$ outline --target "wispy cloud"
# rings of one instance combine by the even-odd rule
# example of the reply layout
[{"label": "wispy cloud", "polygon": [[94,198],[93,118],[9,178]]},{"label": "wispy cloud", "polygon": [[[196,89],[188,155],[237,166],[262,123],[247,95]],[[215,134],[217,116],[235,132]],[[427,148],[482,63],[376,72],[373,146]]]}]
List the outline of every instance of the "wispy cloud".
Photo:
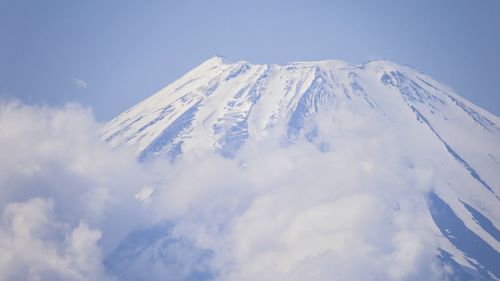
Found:
[{"label": "wispy cloud", "polygon": [[88,84],[88,82],[84,80],[80,79],[72,78],[73,83],[78,87],[81,88],[87,88]]}]

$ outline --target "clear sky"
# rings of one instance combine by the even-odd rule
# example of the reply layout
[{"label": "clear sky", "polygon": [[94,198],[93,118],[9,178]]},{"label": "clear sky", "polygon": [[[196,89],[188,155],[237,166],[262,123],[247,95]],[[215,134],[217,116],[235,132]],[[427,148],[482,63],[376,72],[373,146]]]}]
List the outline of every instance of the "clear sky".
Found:
[{"label": "clear sky", "polygon": [[272,0],[236,1],[178,1],[30,0],[0,0],[0,97],[16,97],[30,104],[62,104],[68,101],[76,101],[93,108],[99,120],[105,121],[163,87],[214,54],[220,54],[231,60],[243,59],[253,63],[283,63],[300,60],[339,59],[358,64],[374,58],[385,58],[397,63],[410,65],[451,86],[461,95],[495,114],[500,115],[500,1],[496,0],[344,0],[276,1]]}]

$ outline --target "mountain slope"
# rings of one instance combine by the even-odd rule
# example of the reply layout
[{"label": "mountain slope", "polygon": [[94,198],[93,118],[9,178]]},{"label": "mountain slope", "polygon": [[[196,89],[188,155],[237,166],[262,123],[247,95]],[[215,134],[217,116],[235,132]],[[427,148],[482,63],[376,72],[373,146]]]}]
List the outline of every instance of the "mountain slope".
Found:
[{"label": "mountain slope", "polygon": [[[373,61],[358,66],[339,61],[297,62],[284,65],[256,65],[243,61],[232,63],[220,57],[212,57],[173,83],[113,119],[101,131],[102,138],[114,146],[133,145],[140,160],[145,161],[158,157],[167,157],[173,160],[196,157],[210,151],[215,151],[228,158],[236,157],[247,142],[264,139],[277,131],[286,144],[305,139],[322,151],[336,150],[329,139],[322,137],[326,130],[331,135],[351,133],[355,126],[356,132],[374,130],[378,127],[389,127],[400,141],[398,147],[409,157],[406,166],[411,167],[415,161],[428,162],[436,176],[427,200],[430,214],[435,224],[435,231],[440,240],[440,258],[456,270],[455,280],[475,278],[500,280],[500,231],[500,204],[500,119],[457,95],[450,88],[411,68],[386,61]],[[342,121],[346,114],[368,116],[373,122],[350,123]],[[353,133],[352,138],[361,137]],[[388,150],[397,148],[380,147]]]}]

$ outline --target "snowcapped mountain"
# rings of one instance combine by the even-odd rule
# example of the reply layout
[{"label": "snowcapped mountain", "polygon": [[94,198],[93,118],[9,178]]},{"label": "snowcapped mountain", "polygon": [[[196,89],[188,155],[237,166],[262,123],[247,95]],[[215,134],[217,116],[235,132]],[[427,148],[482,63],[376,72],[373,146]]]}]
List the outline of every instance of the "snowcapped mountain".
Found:
[{"label": "snowcapped mountain", "polygon": [[[198,156],[210,151],[215,151],[228,158],[234,158],[247,142],[266,138],[276,130],[282,129],[280,136],[287,143],[304,140],[315,145],[321,151],[336,150],[327,139],[321,138],[321,133],[326,130],[335,135],[352,129],[369,131],[378,126],[390,128],[400,140],[400,149],[408,153],[407,168],[417,161],[427,161],[437,175],[431,190],[428,194],[429,213],[435,224],[435,232],[440,242],[440,260],[455,270],[452,280],[486,279],[500,280],[500,127],[500,118],[478,107],[454,93],[452,89],[409,67],[382,60],[368,62],[362,65],[352,65],[341,61],[331,60],[312,62],[296,62],[285,65],[255,65],[245,61],[231,62],[217,56],[209,59],[157,93],[124,112],[107,124],[101,131],[102,138],[113,146],[126,145],[134,146],[142,162],[157,157],[167,157],[173,160]],[[373,121],[353,124],[338,122],[337,116],[346,112],[355,115],[373,117]],[[381,151],[395,149],[390,147],[380,147]],[[320,115],[328,116],[326,125]]]}]

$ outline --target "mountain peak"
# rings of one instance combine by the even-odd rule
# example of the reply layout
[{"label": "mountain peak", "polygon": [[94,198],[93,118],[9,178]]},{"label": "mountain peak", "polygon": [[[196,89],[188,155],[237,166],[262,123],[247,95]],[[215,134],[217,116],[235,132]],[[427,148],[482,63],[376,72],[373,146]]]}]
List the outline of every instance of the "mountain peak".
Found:
[{"label": "mountain peak", "polygon": [[[113,146],[124,144],[134,146],[141,161],[162,157],[176,161],[180,159],[194,159],[212,151],[226,158],[237,158],[256,142],[270,136],[278,136],[287,146],[300,143],[316,149],[321,153],[342,153],[342,149],[351,149],[350,143],[380,151],[378,142],[371,142],[372,136],[380,136],[388,132],[397,142],[394,152],[401,150],[401,171],[429,179],[429,188],[433,190],[428,199],[431,205],[428,217],[434,221],[443,262],[469,270],[474,269],[489,280],[489,276],[500,277],[498,246],[498,229],[493,227],[500,221],[497,211],[500,189],[500,119],[457,95],[448,87],[409,67],[399,65],[386,60],[376,60],[358,66],[335,60],[289,63],[285,65],[273,64],[252,64],[241,61],[230,63],[223,56],[215,55],[165,88],[109,122],[101,131],[101,136]],[[425,163],[431,172],[416,169],[414,163]],[[469,245],[460,241],[475,241]]]},{"label": "mountain peak", "polygon": [[[271,127],[273,123],[284,118],[288,118],[290,137],[303,132],[306,119],[317,114],[320,109],[330,104],[343,104],[381,113],[386,116],[390,116],[389,111],[402,112],[408,110],[412,116],[418,110],[421,116],[417,116],[417,120],[433,120],[438,116],[445,121],[463,115],[475,122],[473,126],[479,126],[490,132],[499,133],[498,125],[500,121],[497,117],[473,105],[452,92],[450,88],[410,68],[393,63],[387,60],[376,60],[357,66],[338,60],[292,62],[285,65],[250,64],[244,61],[233,63],[220,55],[214,55],[173,83],[110,122],[103,130],[103,136],[114,145],[124,142],[136,146],[140,155],[155,155],[164,153],[156,150],[152,153],[147,147],[158,149],[173,138],[181,141],[175,155],[190,150],[188,146],[204,146],[204,149],[217,149],[228,155],[236,152],[249,136],[250,131],[260,132]],[[191,135],[196,129],[198,122],[203,122],[204,133],[210,132],[207,143],[194,145],[195,140]],[[265,104],[259,115],[252,119],[254,107],[259,104]],[[173,131],[168,139],[163,135],[175,127],[179,131]],[[447,116],[450,109],[460,111],[454,115]],[[398,115],[390,118],[403,120]],[[394,104],[404,107],[396,110]],[[243,134],[232,138],[236,132]],[[254,125],[250,121],[259,123]]]},{"label": "mountain peak", "polygon": [[223,64],[229,64],[231,63],[228,59],[221,55],[217,54],[216,54],[212,56],[203,63],[207,63],[220,65]]}]

